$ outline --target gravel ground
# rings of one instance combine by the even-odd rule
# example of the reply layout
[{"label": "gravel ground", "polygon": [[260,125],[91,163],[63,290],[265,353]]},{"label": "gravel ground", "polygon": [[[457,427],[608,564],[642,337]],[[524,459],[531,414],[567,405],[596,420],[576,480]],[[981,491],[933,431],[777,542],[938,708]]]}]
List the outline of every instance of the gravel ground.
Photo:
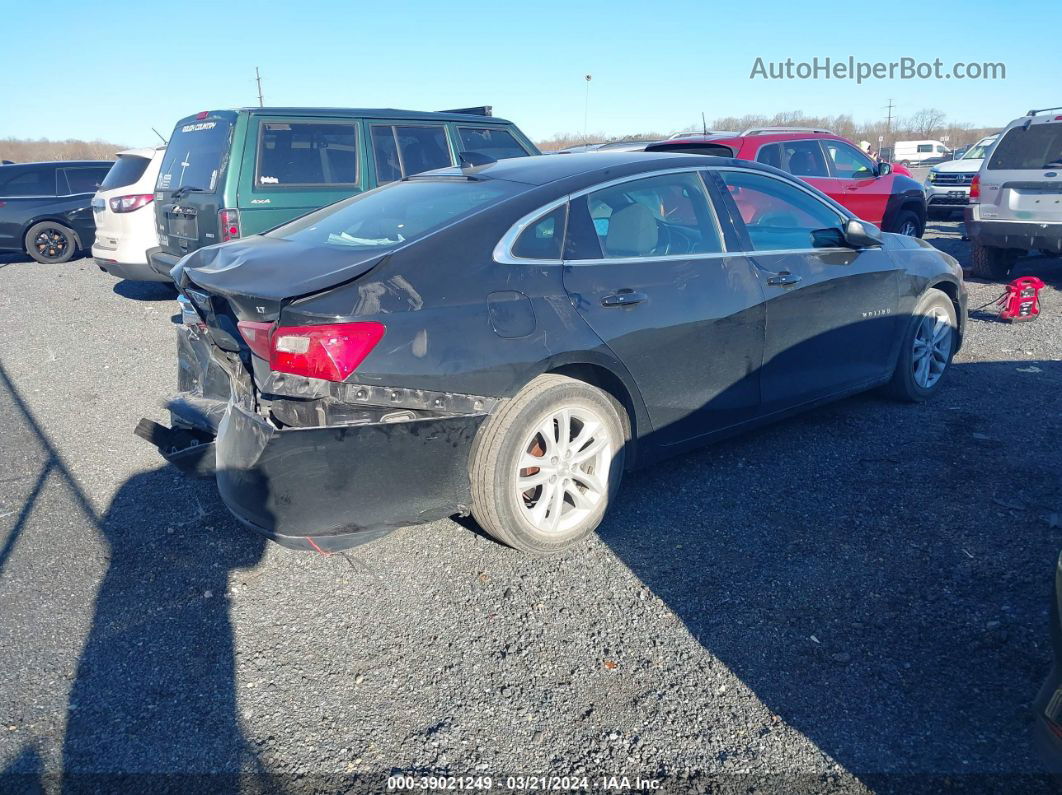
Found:
[{"label": "gravel ground", "polygon": [[[174,385],[172,297],[163,286],[115,282],[87,261],[48,267],[9,259],[0,266],[0,767],[0,789],[58,788],[57,772],[83,774],[66,783],[109,790],[117,781],[89,773],[242,774],[242,778],[171,779],[174,788],[382,791],[384,773],[506,775],[713,776],[687,788],[766,786],[789,791],[1007,790],[1040,768],[1029,742],[1031,701],[1049,666],[1048,610],[1055,559],[1062,544],[1059,442],[1062,381],[1062,260],[1026,259],[1018,267],[1049,280],[1040,321],[1011,326],[974,311],[966,342],[940,395],[926,406],[898,405],[874,394],[856,397],[631,476],[597,539],[559,559],[537,560],[512,552],[453,520],[407,529],[346,554],[315,556],[266,544],[239,528],[219,502],[212,483],[181,478],[131,431],[140,416],[165,419],[157,401]],[[961,260],[967,256],[957,223],[933,222],[926,237]],[[997,296],[1001,285],[970,282],[972,308]]]}]

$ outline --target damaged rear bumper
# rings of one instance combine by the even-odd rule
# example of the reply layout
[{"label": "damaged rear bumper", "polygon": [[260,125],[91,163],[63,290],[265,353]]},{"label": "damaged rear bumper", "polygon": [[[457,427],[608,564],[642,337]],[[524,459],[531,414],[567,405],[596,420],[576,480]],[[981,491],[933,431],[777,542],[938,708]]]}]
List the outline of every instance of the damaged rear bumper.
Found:
[{"label": "damaged rear bumper", "polygon": [[[469,494],[468,460],[473,440],[485,414],[478,414],[352,425],[278,429],[258,415],[232,401],[207,411],[183,398],[168,404],[181,423],[170,429],[145,420],[137,427],[137,434],[154,443],[169,462],[194,475],[214,474],[222,501],[242,524],[285,546],[298,549],[331,551],[348,548],[377,538],[395,529],[468,512]],[[192,431],[183,427],[192,417],[189,407],[198,410],[202,423]],[[221,410],[215,439],[205,430]]]},{"label": "damaged rear bumper", "polygon": [[485,415],[459,416],[346,426],[278,429],[240,406],[232,403],[220,422],[216,444],[216,477],[220,495],[231,512],[247,526],[286,546],[327,551],[346,548],[377,538],[396,528],[435,520],[457,513],[467,513],[470,500],[467,462],[473,439]]},{"label": "damaged rear bumper", "polygon": [[179,395],[166,404],[174,421],[171,429],[143,419],[135,432],[157,446],[167,460],[191,474],[215,476],[222,501],[243,524],[287,547],[328,551],[348,548],[381,536],[394,529],[468,512],[470,501],[468,461],[475,434],[496,401],[489,398],[320,382],[275,379],[268,385],[274,394],[299,395],[273,401],[271,411],[254,410],[255,399],[247,393],[247,380],[231,377],[219,360],[211,355],[206,339],[193,322],[178,330]]}]

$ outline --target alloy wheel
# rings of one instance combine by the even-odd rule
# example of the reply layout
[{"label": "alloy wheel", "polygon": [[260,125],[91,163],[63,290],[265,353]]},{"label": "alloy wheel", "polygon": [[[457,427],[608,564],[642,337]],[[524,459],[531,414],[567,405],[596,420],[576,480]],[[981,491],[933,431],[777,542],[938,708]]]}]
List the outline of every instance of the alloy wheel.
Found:
[{"label": "alloy wheel", "polygon": [[899,232],[902,235],[916,237],[918,233],[918,227],[915,222],[908,220],[903,223],[900,227]]},{"label": "alloy wheel", "polygon": [[538,425],[521,448],[515,485],[517,501],[529,523],[541,532],[553,534],[563,533],[575,527],[607,497],[609,472],[612,456],[612,443],[607,423],[592,409],[582,406],[568,406],[550,413]]},{"label": "alloy wheel", "polygon": [[66,235],[53,227],[49,227],[42,230],[36,237],[34,241],[34,246],[40,255],[48,259],[57,259],[63,256],[70,244]]},{"label": "alloy wheel", "polygon": [[924,389],[932,388],[942,376],[949,362],[952,349],[952,326],[947,312],[942,307],[934,307],[923,318],[919,324],[913,343],[912,363],[913,377],[917,385]]}]

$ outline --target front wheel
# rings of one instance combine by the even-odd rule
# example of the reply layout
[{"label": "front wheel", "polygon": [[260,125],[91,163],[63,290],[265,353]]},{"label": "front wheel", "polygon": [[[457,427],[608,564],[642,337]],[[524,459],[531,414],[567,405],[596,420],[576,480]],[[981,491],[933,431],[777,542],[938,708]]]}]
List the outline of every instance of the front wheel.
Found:
[{"label": "front wheel", "polygon": [[56,222],[46,221],[34,225],[27,231],[24,242],[27,253],[36,261],[42,263],[64,263],[72,259],[77,250],[77,236],[72,230]]},{"label": "front wheel", "polygon": [[922,297],[904,331],[899,359],[889,388],[892,395],[904,401],[919,402],[925,401],[939,389],[944,374],[950,365],[957,345],[957,325],[955,307],[949,297],[939,289],[930,288]]},{"label": "front wheel", "polygon": [[920,237],[924,231],[924,225],[918,213],[912,210],[904,210],[898,216],[895,223],[895,232],[902,235],[916,237]]},{"label": "front wheel", "polygon": [[597,528],[619,487],[623,472],[625,427],[619,412],[624,409],[608,394],[579,380],[551,374],[538,377],[483,424],[470,461],[472,514],[483,529],[500,542],[528,553],[543,555],[565,551]]}]

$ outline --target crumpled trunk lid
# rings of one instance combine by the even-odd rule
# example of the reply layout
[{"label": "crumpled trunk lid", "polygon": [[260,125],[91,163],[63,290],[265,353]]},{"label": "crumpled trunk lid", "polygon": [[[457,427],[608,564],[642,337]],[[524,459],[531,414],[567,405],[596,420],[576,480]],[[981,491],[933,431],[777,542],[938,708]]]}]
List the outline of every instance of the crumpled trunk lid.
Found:
[{"label": "crumpled trunk lid", "polygon": [[279,238],[257,236],[241,241],[197,250],[180,262],[174,273],[178,287],[183,291],[196,288],[231,299],[238,307],[251,310],[242,319],[275,320],[283,300],[316,293],[351,280],[369,271],[387,257],[389,252],[359,252],[316,245],[308,245]]}]

